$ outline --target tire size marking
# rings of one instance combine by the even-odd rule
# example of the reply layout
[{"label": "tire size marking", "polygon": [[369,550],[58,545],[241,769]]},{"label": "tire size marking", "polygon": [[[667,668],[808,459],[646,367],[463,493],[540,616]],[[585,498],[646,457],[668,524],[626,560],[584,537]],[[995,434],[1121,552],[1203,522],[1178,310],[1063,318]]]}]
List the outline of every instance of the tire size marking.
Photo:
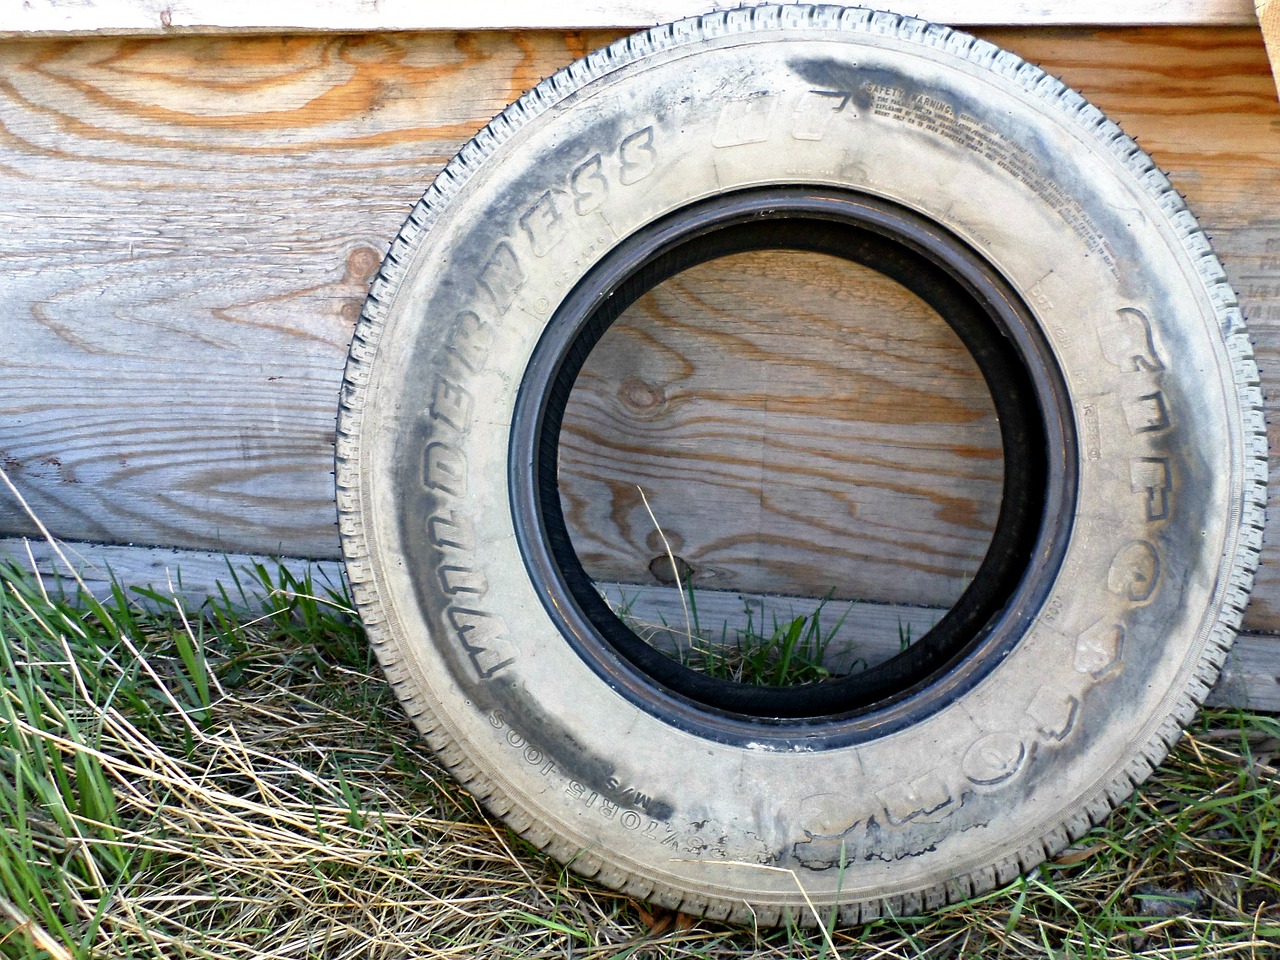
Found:
[{"label": "tire size marking", "polygon": [[[564,793],[579,803],[584,810],[593,810],[604,819],[619,822],[626,830],[635,831],[649,821],[643,835],[660,843],[673,847],[679,847],[679,839],[675,830],[667,823],[644,815],[644,805],[650,800],[646,795],[637,794],[630,798],[625,795],[619,798],[611,799],[575,780],[569,780],[564,787]],[[617,781],[610,779],[611,784]],[[631,805],[625,805],[629,800]]]},{"label": "tire size marking", "polygon": [[615,777],[610,777],[604,785],[605,792],[595,790],[565,775],[541,748],[510,726],[504,714],[496,710],[489,714],[489,724],[502,734],[503,742],[542,777],[555,784],[555,788],[579,804],[581,809],[639,835],[654,843],[677,850],[695,853],[706,847],[693,836],[696,828],[683,838],[672,824],[646,812],[651,800],[650,796],[632,787],[625,786]]},{"label": "tire size marking", "polygon": [[557,772],[556,764],[546,756],[543,750],[532,744],[521,734],[507,726],[505,716],[499,711],[493,711],[489,717],[490,725],[497,730],[505,730],[504,739],[508,746],[519,753],[523,760],[531,766],[536,768],[541,776],[549,778]]},{"label": "tire size marking", "polygon": [[509,725],[505,715],[498,709],[489,714],[489,726],[502,733],[503,742],[542,777],[556,784],[556,788],[578,803],[584,811],[589,811],[605,820],[617,823],[629,832],[635,832],[656,843],[676,849],[682,848],[680,836],[669,822],[648,815],[647,808],[651,802],[651,796],[633,787],[625,786],[615,777],[610,777],[605,784],[608,796],[566,776],[542,749]]}]

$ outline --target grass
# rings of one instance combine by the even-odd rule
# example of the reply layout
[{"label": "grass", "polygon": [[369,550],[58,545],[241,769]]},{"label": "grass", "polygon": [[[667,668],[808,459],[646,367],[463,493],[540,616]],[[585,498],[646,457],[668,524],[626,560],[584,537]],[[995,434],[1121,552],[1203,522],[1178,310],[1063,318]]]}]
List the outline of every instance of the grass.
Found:
[{"label": "grass", "polygon": [[243,573],[271,595],[262,611],[248,615],[236,586],[194,612],[159,594],[115,593],[102,603],[61,601],[52,585],[14,568],[0,569],[0,956],[8,958],[575,958],[950,958],[1275,957],[1280,936],[1280,721],[1232,711],[1208,711],[1146,787],[1059,859],[1006,888],[924,918],[885,920],[854,930],[736,928],[658,910],[581,881],[494,822],[440,770],[380,679],[344,595],[266,567]]},{"label": "grass", "polygon": [[[824,634],[820,625],[820,611],[834,593],[833,587],[811,614],[795,617],[781,625],[774,615],[772,633],[763,634],[763,610],[760,627],[756,625],[751,605],[745,602],[746,624],[740,629],[731,630],[725,623],[717,640],[700,626],[695,588],[681,573],[681,566],[643,488],[636,488],[665,551],[670,573],[677,589],[683,615],[684,629],[676,642],[681,662],[692,669],[716,678],[757,686],[778,686],[801,685],[828,679],[833,673],[823,664],[828,648],[844,622],[847,611],[834,628]],[[626,625],[649,643],[658,633],[674,637],[668,624],[645,624],[633,616],[630,603],[615,607],[614,611]]]},{"label": "grass", "polygon": [[[737,628],[723,622],[718,631],[703,628],[700,622],[695,591],[692,586],[681,583],[680,593],[688,618],[684,630],[673,629],[668,623],[650,623],[635,615],[632,602],[610,604],[614,612],[637,635],[666,652],[674,643],[681,663],[706,675],[749,685],[787,686],[819,682],[835,675],[826,662],[828,650],[848,615],[848,610],[832,628],[823,630],[821,615],[828,598],[819,601],[811,613],[779,621],[775,612],[770,629],[765,626],[765,611],[759,611],[759,623],[751,603],[744,602],[745,623]],[[855,660],[852,666],[865,668],[865,660]]]}]

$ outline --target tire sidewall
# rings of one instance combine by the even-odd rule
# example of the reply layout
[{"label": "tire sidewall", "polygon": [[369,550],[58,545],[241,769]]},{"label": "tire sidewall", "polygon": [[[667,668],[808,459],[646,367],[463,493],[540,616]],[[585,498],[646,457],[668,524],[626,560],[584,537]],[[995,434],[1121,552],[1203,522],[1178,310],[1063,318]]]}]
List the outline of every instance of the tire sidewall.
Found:
[{"label": "tire sidewall", "polygon": [[[462,747],[489,793],[543,823],[569,849],[656,884],[755,903],[798,903],[797,876],[816,903],[904,896],[966,876],[1067,828],[1111,789],[1174,710],[1203,655],[1235,551],[1232,499],[1243,455],[1230,370],[1214,307],[1177,230],[1128,164],[1074,120],[1066,106],[962,57],[895,37],[783,31],[707,38],[630,63],[576,89],[502,142],[448,201],[415,251],[385,316],[377,368],[364,396],[360,483],[374,581],[399,665],[449,741]],[[797,183],[845,187],[908,206],[961,237],[999,271],[1032,309],[1068,385],[1079,444],[1079,502],[1057,583],[1012,654],[976,688],[909,729],[856,746],[720,744],[674,728],[608,688],[559,636],[529,579],[514,536],[507,485],[510,416],[528,358],[555,306],[602,255],[640,227],[702,198],[753,186]]]}]

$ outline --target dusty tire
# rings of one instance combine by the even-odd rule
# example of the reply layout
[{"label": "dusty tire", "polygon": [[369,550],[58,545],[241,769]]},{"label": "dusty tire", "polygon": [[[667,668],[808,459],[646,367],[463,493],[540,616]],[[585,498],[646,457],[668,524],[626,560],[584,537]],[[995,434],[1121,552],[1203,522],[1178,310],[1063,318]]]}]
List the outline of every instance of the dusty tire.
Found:
[{"label": "dusty tire", "polygon": [[[1099,820],[1159,763],[1214,681],[1240,619],[1259,554],[1266,465],[1258,375],[1234,296],[1198,225],[1150,158],[1077,94],[1011,54],[943,27],[853,8],[792,6],[749,9],[688,20],[629,37],[555,74],[502,113],[449,164],[416,207],[381,267],[350,351],[339,424],[337,501],[349,577],[376,651],[406,708],[456,777],[534,844],[609,886],[690,912],[770,923],[839,902],[844,922],[919,911],[987,889],[1038,863]],[[1035,528],[1019,559],[1024,573],[964,641],[888,692],[830,703],[814,718],[801,709],[699,702],[700,691],[676,689],[594,628],[572,588],[552,582],[535,465],[549,390],[576,333],[552,350],[549,320],[573,313],[582,325],[635,268],[717,216],[735,225],[794,216],[879,230],[940,266],[986,308],[1026,372],[1044,452]],[[610,256],[659,238],[609,274]]]}]

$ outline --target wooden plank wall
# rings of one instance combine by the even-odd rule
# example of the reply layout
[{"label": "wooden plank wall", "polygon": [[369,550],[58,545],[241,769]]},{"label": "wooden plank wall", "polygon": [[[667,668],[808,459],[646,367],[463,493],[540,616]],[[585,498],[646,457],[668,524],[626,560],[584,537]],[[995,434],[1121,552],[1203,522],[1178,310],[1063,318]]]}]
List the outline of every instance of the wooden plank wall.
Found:
[{"label": "wooden plank wall", "polygon": [[[0,463],[56,535],[74,540],[329,559],[338,555],[330,481],[334,406],[345,348],[370,276],[410,205],[441,166],[486,120],[538,79],[617,34],[536,32],[6,41],[0,44]],[[1212,235],[1251,318],[1264,377],[1280,383],[1280,114],[1260,34],[1255,27],[1108,29],[986,29],[979,32],[1063,77],[1118,120],[1168,170]],[[924,405],[956,404],[974,415],[939,427],[910,494],[929,509],[896,512],[917,542],[929,537],[952,566],[919,580],[911,595],[943,600],[980,547],[999,473],[990,418],[963,377],[948,386],[916,383]],[[592,468],[566,494],[582,536],[606,562],[610,544],[629,544],[628,565],[657,555],[624,492],[597,498],[588,485],[608,480]],[[796,300],[783,263],[760,285],[758,265],[688,281],[676,300],[728,310],[748,298],[754,309]],[[1253,631],[1280,631],[1280,556],[1272,535],[1246,624]],[[751,558],[722,553],[704,568],[732,573],[722,584],[752,590]],[[36,532],[11,499],[0,496],[0,537]],[[644,404],[655,377],[632,376],[630,400],[612,386],[614,401]],[[762,475],[742,496],[764,503],[763,487],[788,478]],[[914,377],[911,361],[893,375],[898,398]],[[637,308],[636,323],[659,307],[659,294]],[[757,451],[740,457],[773,469],[773,460]],[[580,437],[602,407],[586,405]],[[944,338],[928,347],[939,357],[949,349]],[[832,553],[826,540],[806,563]]]},{"label": "wooden plank wall", "polygon": [[652,570],[669,571],[668,544],[695,588],[951,607],[986,554],[1000,501],[1003,472],[999,428],[990,396],[976,364],[958,337],[931,308],[880,273],[833,257],[800,252],[758,251],[700,265],[659,286],[625,313],[591,353],[570,398],[561,439],[560,483],[567,521],[584,568],[599,582],[653,583]]},{"label": "wooden plank wall", "polygon": [[[465,4],[424,3],[420,0],[379,0],[373,4],[354,0],[185,0],[180,4],[156,0],[24,0],[0,21],[0,36],[171,35],[185,33],[317,32],[342,33],[430,30],[473,30],[641,28],[685,17],[743,6],[738,0],[504,0],[473,0]],[[1042,0],[888,0],[875,8],[954,25],[974,24],[1241,25],[1255,22],[1252,0]]]}]

